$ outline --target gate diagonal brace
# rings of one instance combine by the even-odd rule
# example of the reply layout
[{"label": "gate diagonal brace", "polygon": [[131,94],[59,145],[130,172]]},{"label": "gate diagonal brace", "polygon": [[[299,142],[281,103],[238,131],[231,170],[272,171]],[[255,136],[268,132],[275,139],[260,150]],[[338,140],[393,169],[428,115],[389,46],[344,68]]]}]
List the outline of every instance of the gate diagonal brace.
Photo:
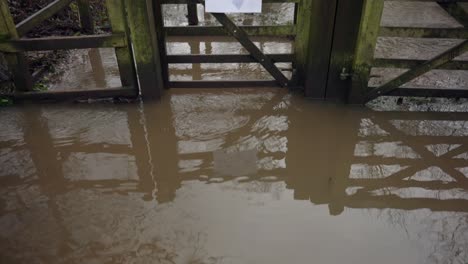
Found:
[{"label": "gate diagonal brace", "polygon": [[366,102],[370,101],[378,97],[389,93],[397,89],[401,86],[426,73],[433,69],[440,67],[451,61],[455,58],[459,56],[468,51],[468,40],[464,40],[463,42],[448,50],[428,61],[406,72],[392,80],[373,90],[366,96]]},{"label": "gate diagonal brace", "polygon": [[[265,68],[275,79],[281,87],[288,87],[288,83],[289,81],[284,75],[276,66],[274,63],[274,61],[263,54],[261,50],[249,39],[249,35],[242,29],[240,28],[233,22],[223,13],[211,13],[225,29],[230,34],[237,39],[240,43],[250,54],[253,58]],[[199,1],[204,4],[203,0]]]}]

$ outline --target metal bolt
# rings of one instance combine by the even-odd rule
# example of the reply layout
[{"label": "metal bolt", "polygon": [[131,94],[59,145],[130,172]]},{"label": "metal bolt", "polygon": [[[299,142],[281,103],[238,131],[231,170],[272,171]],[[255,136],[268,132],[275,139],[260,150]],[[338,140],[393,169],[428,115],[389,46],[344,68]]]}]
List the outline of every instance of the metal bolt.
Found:
[{"label": "metal bolt", "polygon": [[345,68],[342,68],[342,71],[340,75],[340,79],[344,81],[348,79],[348,78],[352,76],[353,75],[349,73],[347,69],[348,68],[343,67]]}]

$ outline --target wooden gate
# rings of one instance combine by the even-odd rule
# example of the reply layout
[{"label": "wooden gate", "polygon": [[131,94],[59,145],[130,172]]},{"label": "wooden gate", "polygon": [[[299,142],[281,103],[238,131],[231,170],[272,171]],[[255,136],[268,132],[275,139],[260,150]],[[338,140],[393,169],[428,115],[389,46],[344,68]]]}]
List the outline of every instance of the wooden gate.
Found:
[{"label": "wooden gate", "polygon": [[[16,87],[15,93],[9,96],[21,99],[71,99],[105,97],[134,97],[141,93],[147,98],[158,98],[161,94],[163,84],[161,76],[154,30],[151,26],[154,19],[151,12],[151,1],[141,0],[136,1],[130,0],[106,0],[107,11],[112,30],[111,34],[94,34],[94,23],[90,11],[89,0],[75,0],[78,6],[80,17],[81,26],[88,35],[35,38],[25,38],[27,33],[71,4],[74,0],[56,0],[21,22],[15,25],[9,9],[7,0],[0,0],[0,52],[5,54],[6,61]],[[122,87],[117,89],[85,90],[55,92],[51,91],[41,92],[33,91],[33,82],[24,53],[30,51],[88,49],[90,48],[114,48],[118,64]]]},{"label": "wooden gate", "polygon": [[[218,13],[213,15],[221,26],[198,26],[197,8],[197,4],[204,4],[203,0],[159,0],[159,6],[155,11],[156,17],[162,18],[156,22],[159,34],[160,46],[165,48],[167,37],[180,36],[201,36],[200,40],[204,36],[230,36],[236,39],[250,54],[240,54],[200,55],[196,54],[184,55],[168,55],[164,49],[161,50],[163,68],[165,82],[168,88],[184,88],[239,87],[279,86],[284,87],[295,86],[274,63],[287,62],[296,63],[295,57],[293,53],[283,54],[265,54],[252,42],[251,37],[267,36],[276,37],[287,37],[294,38],[297,34],[297,19],[290,25],[272,26],[274,25],[256,26],[238,26],[225,14]],[[274,80],[245,80],[201,81],[183,81],[169,80],[168,69],[168,64],[187,64],[215,63],[259,63],[272,76]],[[189,26],[165,26],[163,22],[162,6],[169,4],[182,4],[187,6],[189,23]],[[264,0],[264,4],[279,3],[294,3],[297,14],[305,7],[300,4],[302,0]]]},{"label": "wooden gate", "polygon": [[[468,97],[468,86],[464,89],[456,88],[449,88],[445,89],[439,88],[426,89],[406,87],[401,86],[434,69],[455,70],[468,70],[468,61],[453,60],[468,51],[468,24],[467,3],[464,7],[459,4],[465,0],[441,0],[436,3],[441,7],[460,24],[456,27],[440,28],[418,27],[395,27],[381,26],[381,19],[384,6],[384,0],[366,0],[363,9],[359,29],[358,41],[354,57],[352,77],[352,84],[348,100],[352,103],[365,103],[382,95],[401,96],[417,96]],[[460,43],[427,61],[411,59],[375,59],[374,54],[378,36],[393,37],[418,38],[444,38],[459,39]],[[401,75],[377,87],[370,87],[369,83],[371,67],[384,67],[410,69]],[[421,2],[429,2],[432,0],[413,0]]]},{"label": "wooden gate", "polygon": [[[352,76],[358,39],[362,39],[362,31],[372,36],[374,32],[367,32],[374,29],[368,25],[374,22],[361,15],[374,9],[381,14],[382,10],[378,4],[383,4],[383,0],[358,0],[354,1],[336,0],[263,0],[263,4],[284,3],[293,3],[295,7],[293,22],[289,25],[275,26],[271,25],[259,26],[237,26],[224,14],[212,14],[222,26],[198,26],[197,4],[203,4],[203,0],[154,0],[154,14],[157,19],[156,24],[165,85],[169,88],[253,87],[264,86],[281,86],[303,90],[305,96],[323,100],[347,100],[352,83],[350,76]],[[199,64],[201,63],[259,63],[274,77],[274,81],[257,80],[189,81],[179,81],[169,80],[168,64]],[[206,55],[168,55],[165,49],[167,37],[178,36],[218,36],[218,35],[235,37],[250,54],[242,55],[238,54]],[[294,41],[293,52],[288,54],[264,54],[258,50],[249,38],[258,36],[281,37],[288,37]],[[169,4],[187,5],[189,26],[164,26],[162,6]],[[280,70],[274,65],[281,62],[290,62],[293,66],[293,74],[291,79],[286,79]],[[369,39],[374,48],[376,39]]]}]

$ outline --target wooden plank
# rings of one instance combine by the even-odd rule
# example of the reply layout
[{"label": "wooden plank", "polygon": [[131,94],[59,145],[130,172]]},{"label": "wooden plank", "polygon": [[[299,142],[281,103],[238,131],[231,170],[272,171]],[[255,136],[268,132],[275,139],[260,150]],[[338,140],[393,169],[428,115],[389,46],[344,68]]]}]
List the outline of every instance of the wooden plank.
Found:
[{"label": "wooden plank", "polygon": [[[230,34],[221,26],[169,26],[164,28],[164,30],[168,36],[225,36]],[[285,26],[240,26],[248,35],[253,36],[281,36],[294,37],[296,34],[296,26],[292,25],[287,25]]]},{"label": "wooden plank", "polygon": [[230,34],[238,40],[241,44],[250,54],[253,57],[269,72],[282,87],[287,87],[289,81],[277,67],[271,59],[271,58],[265,56],[262,52],[249,38],[248,34],[240,28],[233,22],[224,14],[218,13],[211,13],[224,27]]},{"label": "wooden plank", "polygon": [[[410,69],[419,66],[425,62],[425,60],[402,59],[379,58],[375,58],[373,65],[373,67],[386,68],[395,68]],[[438,67],[436,69],[453,70],[468,70],[468,61],[464,61],[454,60]]]},{"label": "wooden plank", "polygon": [[350,72],[353,66],[354,54],[358,40],[359,28],[364,0],[354,0],[352,1],[338,1],[335,25],[332,48],[328,73],[327,88],[325,96],[327,100],[346,101],[348,93],[352,86],[352,82],[350,78],[342,78],[342,71],[345,67],[346,72]]},{"label": "wooden plank", "polygon": [[464,28],[426,28],[404,27],[382,27],[380,30],[380,36],[389,37],[397,37],[420,38],[447,38],[468,39],[468,31]]},{"label": "wooden plank", "polygon": [[[32,77],[30,73],[29,65],[25,56],[23,53],[5,53],[5,59],[7,63],[9,71],[11,71],[16,90],[21,91],[31,91],[33,87]],[[10,12],[7,0],[0,0],[0,31],[9,36],[10,39],[14,40],[19,38],[17,30]]]},{"label": "wooden plank", "polygon": [[79,13],[81,26],[85,33],[90,34],[94,33],[94,21],[91,13],[90,4],[90,0],[77,0],[77,2]]},{"label": "wooden plank", "polygon": [[152,0],[124,0],[130,32],[140,87],[140,92],[143,99],[159,99],[162,95],[164,84],[162,73],[162,69],[161,60],[159,52],[159,43],[157,39],[155,24],[155,19],[153,15],[153,4]]},{"label": "wooden plank", "polygon": [[365,102],[365,97],[369,90],[368,83],[370,75],[370,71],[373,63],[376,44],[379,33],[381,19],[384,6],[384,0],[364,0],[360,23],[359,30],[353,64],[352,75],[353,73],[351,88],[348,97],[348,102],[354,104],[360,104]]},{"label": "wooden plank", "polygon": [[279,87],[276,81],[272,80],[259,80],[239,81],[235,81],[228,80],[224,81],[170,81],[168,84],[170,88],[245,88],[266,87]]},{"label": "wooden plank", "polygon": [[[139,88],[137,78],[135,65],[133,55],[133,51],[131,45],[127,45],[127,47],[117,48],[115,50],[121,81],[123,86],[131,86],[137,89]],[[131,42],[129,35],[127,24],[127,20],[125,16],[124,4],[122,0],[106,0],[107,11],[111,27],[114,34],[125,34],[126,39],[127,43]]]},{"label": "wooden plank", "polygon": [[414,88],[408,88],[398,88],[391,91],[385,96],[401,96],[424,97],[434,97],[455,98],[468,98],[468,89],[456,89],[446,88],[442,89]]},{"label": "wooden plank", "polygon": [[[246,54],[245,55],[229,54],[225,54],[221,55],[167,55],[167,62],[171,64],[196,63],[257,63],[256,59],[250,55]],[[295,54],[264,54],[276,63],[279,62],[295,62]]]},{"label": "wooden plank", "polygon": [[74,0],[55,0],[46,6],[16,25],[17,31],[20,37],[25,35],[34,28],[44,21],[53,16],[69,5]]},{"label": "wooden plank", "polygon": [[304,1],[299,4],[298,19],[298,34],[296,38],[297,70],[297,77],[304,86],[305,96],[317,99],[324,99],[326,92],[329,67],[335,22],[337,0],[319,1]]},{"label": "wooden plank", "polygon": [[464,53],[468,51],[468,40],[466,40],[454,47],[448,50],[428,61],[406,72],[401,75],[377,88],[370,91],[365,97],[366,101],[372,100],[380,96],[389,93],[398,88],[404,84],[409,82],[419,76],[433,69],[443,65]]},{"label": "wooden plank", "polygon": [[113,34],[111,35],[101,35],[81,36],[59,37],[33,38],[27,39],[15,39],[0,43],[0,51],[5,52],[37,51],[71,49],[86,49],[91,48],[114,47],[126,47],[127,45],[126,39],[124,34]]},{"label": "wooden plank", "polygon": [[[166,38],[167,42],[172,42],[193,43],[197,42],[202,43],[206,43],[207,45],[211,45],[216,42],[221,43],[226,43],[226,42],[230,43],[234,42],[236,43],[238,42],[234,37],[225,35],[223,36],[206,36],[202,38],[198,36],[170,36]],[[254,36],[250,36],[250,39],[255,42],[264,43],[269,43],[274,44],[272,43],[285,44],[292,44],[293,40],[288,37],[272,37]],[[214,54],[209,50],[213,48],[207,47],[205,54]]]}]

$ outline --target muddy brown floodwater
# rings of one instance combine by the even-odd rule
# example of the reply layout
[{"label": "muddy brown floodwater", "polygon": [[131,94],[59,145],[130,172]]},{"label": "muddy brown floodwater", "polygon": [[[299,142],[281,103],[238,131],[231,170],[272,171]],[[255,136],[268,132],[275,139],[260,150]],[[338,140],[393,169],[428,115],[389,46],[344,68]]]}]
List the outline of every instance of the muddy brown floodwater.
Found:
[{"label": "muddy brown floodwater", "polygon": [[393,264],[398,263],[467,263],[468,250],[468,115],[461,113],[391,113],[313,102],[280,89],[244,89],[240,90],[172,90],[158,103],[113,105],[109,104],[24,106],[1,109],[0,117],[0,263],[331,263]]},{"label": "muddy brown floodwater", "polygon": [[[363,108],[313,102],[281,89],[257,89],[169,90],[159,103],[26,105],[0,109],[0,263],[112,263],[242,264],[246,263],[389,264],[466,264],[468,259],[468,113],[381,112]],[[52,79],[50,89],[102,89],[121,86],[114,51],[107,49],[74,52],[61,68],[61,77]],[[259,66],[254,64],[200,65],[183,64],[170,67],[170,80],[249,79],[269,78]],[[404,19],[417,26],[458,27],[435,3],[387,3],[383,21],[384,25],[401,24]],[[459,40],[380,38],[376,57],[426,58],[457,44]],[[237,54],[245,52],[240,45],[225,38],[170,38],[167,45],[169,54]],[[468,82],[466,71],[433,71],[412,83],[417,87],[448,85],[452,88],[465,87]],[[255,38],[255,42],[265,53],[290,53],[293,49],[292,41],[283,39]],[[262,16],[233,16],[239,24],[290,24],[291,16]],[[166,25],[181,25],[185,7],[171,5],[166,11]],[[468,110],[466,100],[450,106],[428,104],[428,108],[450,111]],[[400,69],[373,69],[379,76],[373,82],[378,83]],[[199,11],[202,24],[212,24],[213,20]],[[292,5],[278,5],[273,10],[290,11]],[[417,110],[424,107],[408,106],[410,100],[403,102],[406,109]],[[291,64],[280,64],[281,69],[290,73]],[[387,110],[385,104],[374,104],[374,109]]]}]

